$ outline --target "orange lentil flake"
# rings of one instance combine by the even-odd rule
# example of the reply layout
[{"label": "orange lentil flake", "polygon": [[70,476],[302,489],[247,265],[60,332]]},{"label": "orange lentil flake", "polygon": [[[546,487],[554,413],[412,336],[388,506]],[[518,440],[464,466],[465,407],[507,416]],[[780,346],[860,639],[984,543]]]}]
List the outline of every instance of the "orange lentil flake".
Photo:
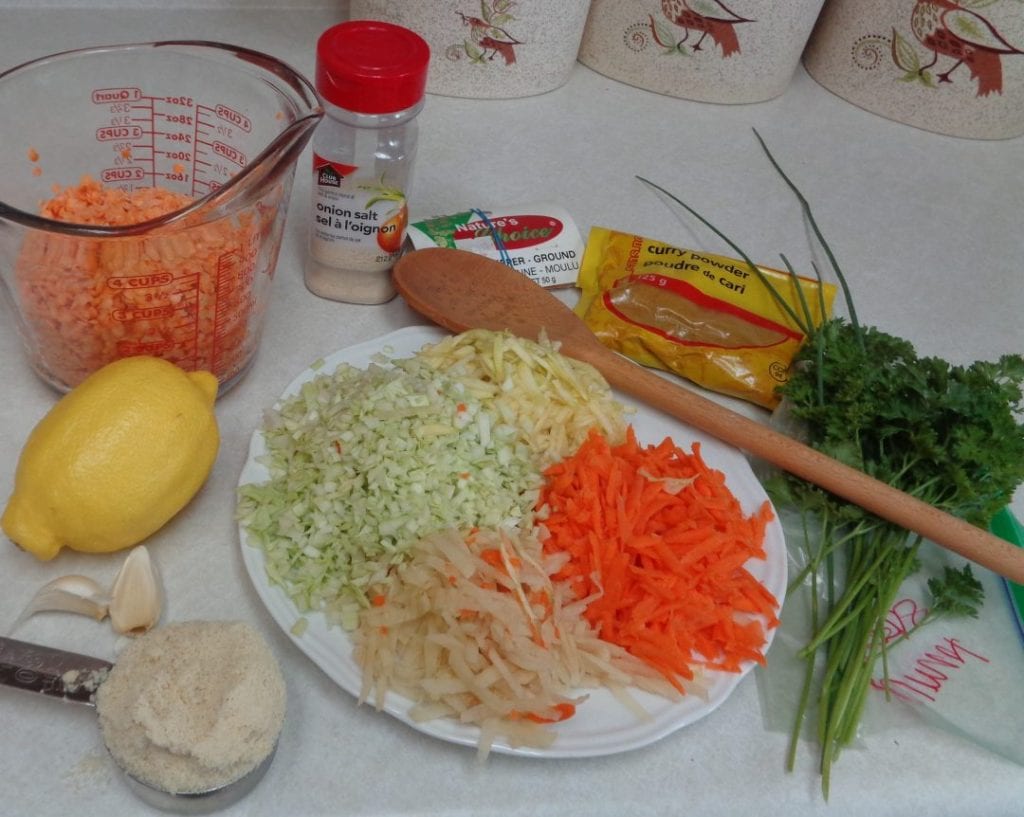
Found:
[{"label": "orange lentil flake", "polygon": [[[93,371],[118,358],[139,354],[158,355],[188,370],[206,369],[224,382],[239,373],[253,354],[257,333],[248,330],[255,299],[251,295],[253,250],[259,246],[262,219],[256,206],[205,224],[187,218],[170,229],[122,237],[89,237],[34,230],[26,234],[15,268],[22,316],[39,365],[60,382],[73,387]],[[55,189],[53,197],[41,204],[40,215],[53,220],[87,225],[124,226],[155,219],[191,204],[189,196],[158,187],[129,190],[107,187],[86,176],[77,186]]]}]

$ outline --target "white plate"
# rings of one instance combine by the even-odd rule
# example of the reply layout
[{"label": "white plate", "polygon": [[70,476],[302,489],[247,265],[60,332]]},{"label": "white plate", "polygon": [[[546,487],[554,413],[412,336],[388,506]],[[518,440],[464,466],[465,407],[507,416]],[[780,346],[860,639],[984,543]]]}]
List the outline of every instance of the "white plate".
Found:
[{"label": "white plate", "polygon": [[[709,672],[707,697],[687,696],[677,703],[637,690],[632,692],[650,714],[650,719],[639,720],[603,688],[593,691],[574,717],[555,726],[559,736],[548,749],[513,747],[497,741],[492,750],[502,753],[545,758],[600,756],[645,746],[705,716],[721,705],[752,667],[752,663],[741,673]],[[346,632],[337,627],[329,628],[321,614],[307,615],[308,627],[302,636],[293,636],[290,630],[301,615],[281,588],[268,582],[264,567],[263,551],[247,544],[247,533],[240,528],[242,558],[258,594],[276,622],[303,652],[343,689],[358,697],[362,675],[352,656],[352,644]],[[768,498],[741,452],[642,405],[631,419],[641,442],[657,443],[668,436],[687,450],[691,441],[699,440],[705,462],[726,474],[727,483],[746,513],[752,513]],[[425,344],[444,337],[444,331],[430,327],[410,327],[339,351],[326,358],[320,367],[302,372],[287,388],[281,398],[294,394],[302,384],[319,373],[332,372],[341,361],[362,368],[381,350],[396,358],[411,356]],[[776,520],[767,527],[765,545],[767,560],[749,563],[749,569],[777,599],[783,599],[786,582],[785,544],[781,526]],[[445,718],[418,724],[408,717],[409,701],[391,693],[383,710],[425,734],[458,744],[476,746],[479,729]],[[265,452],[262,432],[257,428],[252,437],[248,458],[240,476],[239,484],[266,482],[270,474],[256,459]],[[616,397],[630,405],[629,398],[620,394]]]}]

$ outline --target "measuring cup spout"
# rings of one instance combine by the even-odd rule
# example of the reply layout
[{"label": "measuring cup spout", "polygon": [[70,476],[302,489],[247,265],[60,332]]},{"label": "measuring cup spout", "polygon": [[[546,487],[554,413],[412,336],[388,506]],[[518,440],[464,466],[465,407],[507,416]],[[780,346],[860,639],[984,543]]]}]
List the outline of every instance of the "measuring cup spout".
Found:
[{"label": "measuring cup spout", "polygon": [[210,193],[205,199],[197,203],[192,217],[205,221],[219,218],[249,204],[265,195],[268,190],[276,189],[287,199],[297,161],[323,115],[323,110],[318,108],[291,123],[275,137],[257,157],[226,184]]},{"label": "measuring cup spout", "polygon": [[[176,42],[171,41],[158,44],[163,48],[170,46],[191,49],[196,47],[217,49],[229,54],[245,70],[258,76],[278,93],[289,109],[275,113],[275,120],[283,126],[254,158],[234,154],[233,145],[214,140],[213,151],[225,161],[245,164],[222,186],[213,185],[205,203],[207,209],[215,207],[218,212],[247,200],[253,192],[258,196],[268,185],[272,185],[284,177],[289,185],[298,158],[324,114],[318,94],[306,78],[278,59],[254,50],[217,43]],[[240,112],[221,106],[217,111],[218,117],[229,125],[218,124],[218,133],[232,133],[232,127],[246,132],[253,122],[246,112]]]}]

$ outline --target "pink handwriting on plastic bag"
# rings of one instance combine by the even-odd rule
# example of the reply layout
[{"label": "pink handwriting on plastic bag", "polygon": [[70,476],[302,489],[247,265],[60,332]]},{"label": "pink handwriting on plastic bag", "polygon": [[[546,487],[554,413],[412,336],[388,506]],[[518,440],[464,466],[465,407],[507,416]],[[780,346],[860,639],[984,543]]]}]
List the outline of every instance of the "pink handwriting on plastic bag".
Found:
[{"label": "pink handwriting on plastic bag", "polygon": [[[965,647],[957,638],[945,637],[930,648],[919,653],[912,661],[908,670],[900,675],[890,675],[887,684],[884,678],[872,679],[871,684],[874,689],[885,691],[887,687],[891,695],[906,701],[935,701],[945,682],[950,680],[951,674],[972,660],[990,663],[988,658]],[[906,636],[926,615],[927,609],[919,606],[915,600],[907,598],[898,602],[891,608],[885,624],[886,645]]]}]

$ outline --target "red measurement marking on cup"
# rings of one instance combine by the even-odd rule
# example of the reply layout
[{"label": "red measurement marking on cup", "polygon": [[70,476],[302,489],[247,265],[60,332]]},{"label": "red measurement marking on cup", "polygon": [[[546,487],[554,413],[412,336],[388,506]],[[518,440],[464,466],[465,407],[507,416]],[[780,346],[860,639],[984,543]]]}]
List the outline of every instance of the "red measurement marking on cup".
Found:
[{"label": "red measurement marking on cup", "polygon": [[105,183],[112,184],[122,182],[129,182],[142,181],[145,179],[147,172],[143,167],[137,166],[125,166],[121,167],[104,168],[100,173],[100,180]]},{"label": "red measurement marking on cup", "polygon": [[217,104],[214,109],[215,116],[219,119],[236,126],[240,130],[245,133],[250,133],[252,130],[252,122],[248,117],[228,106],[221,104]]},{"label": "red measurement marking on cup", "polygon": [[244,153],[233,146],[219,140],[215,140],[212,144],[212,152],[216,155],[222,157],[228,161],[240,167],[244,167],[247,163],[247,159]]},{"label": "red measurement marking on cup", "polygon": [[114,320],[123,323],[146,320],[163,320],[172,317],[175,311],[174,307],[168,304],[163,305],[138,307],[123,309],[117,309],[112,312],[112,316]]},{"label": "red measurement marking on cup", "polygon": [[134,145],[134,149],[141,151],[142,159],[148,166],[147,172],[152,186],[159,186],[162,182],[176,184],[179,191],[184,184],[187,192],[192,185],[195,132],[197,105],[192,97],[184,94],[173,94],[162,96],[142,96],[140,103],[134,107],[135,121],[144,126],[144,134],[147,139]]},{"label": "red measurement marking on cup", "polygon": [[170,273],[154,273],[145,275],[113,277],[108,278],[106,283],[108,287],[117,290],[145,289],[168,286],[174,279]]},{"label": "red measurement marking on cup", "polygon": [[[148,185],[155,186],[155,169],[153,139],[154,103],[153,97],[142,95],[138,101],[131,106],[132,116],[132,121],[143,127],[144,133],[144,141],[138,141],[124,148],[115,160],[115,164],[130,163],[140,163],[144,168],[144,178],[148,176]],[[133,186],[135,181],[141,182],[145,179],[133,180],[129,183]]]},{"label": "red measurement marking on cup", "polygon": [[96,129],[95,139],[111,144],[113,155],[112,166],[103,171],[102,181],[131,188],[147,180],[151,187],[165,182],[184,184],[193,196],[213,189],[194,177],[201,172],[208,173],[211,165],[206,159],[199,160],[194,149],[202,134],[214,133],[209,126],[219,118],[232,123],[232,127],[246,131],[252,127],[248,118],[226,105],[219,105],[214,108],[200,105],[191,96],[184,94],[157,96],[147,95],[136,85],[92,89],[90,99],[95,105],[108,107],[109,120]]},{"label": "red measurement marking on cup", "polygon": [[215,297],[214,316],[213,371],[220,372],[244,358],[243,349],[248,333],[247,328],[248,318],[252,314],[253,304],[248,294],[252,290],[253,268],[252,260],[246,260],[241,254],[231,251],[220,256],[217,265],[214,292]]},{"label": "red measurement marking on cup", "polygon": [[217,187],[211,187],[209,179],[211,164],[208,158],[210,144],[214,126],[214,116],[212,107],[198,104],[196,111],[196,123],[194,131],[195,145],[193,184],[193,195],[198,197],[213,191]]},{"label": "red measurement marking on cup", "polygon": [[111,318],[123,326],[127,337],[118,342],[117,348],[119,355],[140,354],[157,354],[185,367],[193,368],[197,366],[200,328],[199,323],[200,276],[193,274],[176,276],[167,272],[108,278],[106,286],[124,293],[120,304],[110,312]]},{"label": "red measurement marking on cup", "polygon": [[137,125],[122,125],[120,124],[101,127],[96,130],[96,140],[102,142],[109,141],[132,140],[141,138],[144,134],[143,129]]},{"label": "red measurement marking on cup", "polygon": [[114,88],[94,89],[91,94],[92,103],[99,105],[136,101],[142,98],[142,94],[141,89],[134,87],[122,87]]},{"label": "red measurement marking on cup", "polygon": [[248,117],[228,105],[220,103],[212,106],[197,104],[194,151],[194,165],[193,194],[199,196],[218,190],[233,177],[238,170],[248,165],[248,157],[233,141],[252,131],[252,122]]},{"label": "red measurement marking on cup", "polygon": [[119,357],[123,357],[143,355],[163,356],[177,345],[173,341],[159,340],[147,342],[119,341],[116,345],[117,352]]}]

